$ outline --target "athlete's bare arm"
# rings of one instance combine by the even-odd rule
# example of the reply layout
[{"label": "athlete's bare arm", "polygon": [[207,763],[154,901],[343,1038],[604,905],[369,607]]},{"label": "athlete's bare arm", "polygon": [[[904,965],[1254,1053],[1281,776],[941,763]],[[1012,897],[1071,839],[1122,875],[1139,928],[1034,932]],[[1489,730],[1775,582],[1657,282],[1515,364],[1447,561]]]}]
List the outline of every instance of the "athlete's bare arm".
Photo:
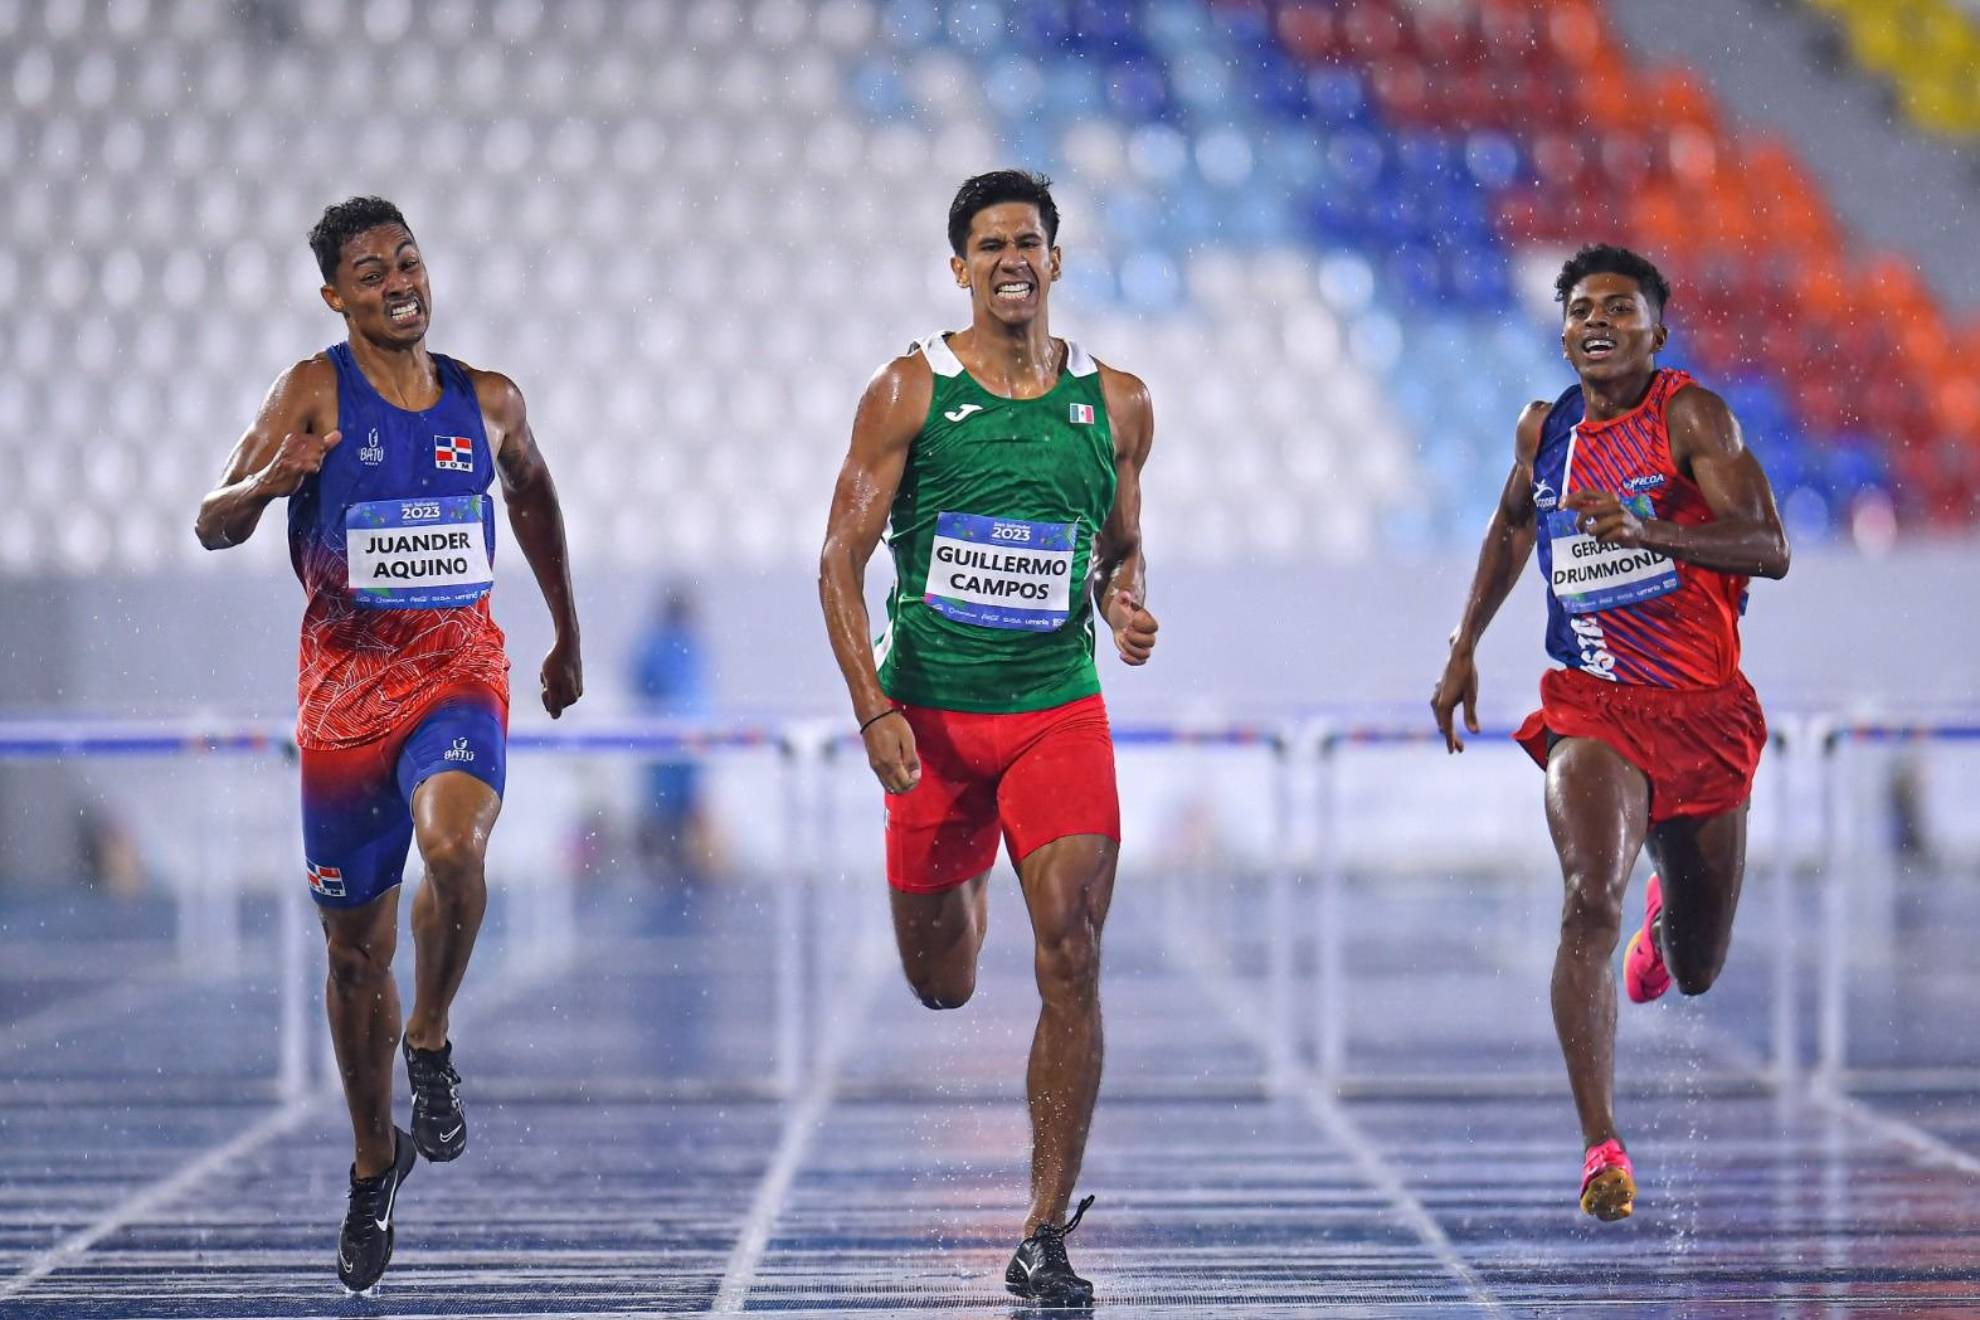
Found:
[{"label": "athlete's bare arm", "polygon": [[1718,572],[1779,579],[1787,574],[1791,553],[1765,471],[1744,443],[1740,425],[1722,398],[1700,386],[1688,385],[1671,398],[1667,415],[1673,462],[1698,486],[1714,516],[1713,522],[1687,526],[1664,520],[1640,521],[1609,491],[1577,491],[1563,502],[1581,515],[1584,530],[1604,542],[1645,548]]},{"label": "athlete's bare arm", "polygon": [[1154,425],[1151,398],[1140,378],[1100,365],[1103,395],[1114,436],[1117,489],[1112,509],[1094,544],[1093,588],[1096,607],[1113,632],[1116,647],[1125,664],[1144,665],[1153,653],[1159,623],[1146,608],[1146,570],[1140,531],[1140,475],[1152,447]]},{"label": "athlete's bare arm", "polygon": [[1450,752],[1462,752],[1465,744],[1453,725],[1454,711],[1462,703],[1466,728],[1474,735],[1479,732],[1476,710],[1478,684],[1474,658],[1476,645],[1523,571],[1536,539],[1537,524],[1532,489],[1534,464],[1544,424],[1552,405],[1535,401],[1523,411],[1516,428],[1515,460],[1481,546],[1478,564],[1459,624],[1451,635],[1447,664],[1430,700],[1433,713]]},{"label": "athlete's bare arm", "polygon": [[337,424],[336,370],[325,356],[319,355],[293,365],[275,381],[254,420],[229,457],[221,482],[202,499],[194,530],[202,546],[212,551],[240,544],[252,535],[267,504],[296,492],[307,476],[320,470],[325,455],[342,440]]},{"label": "athlete's bare arm", "polygon": [[583,688],[579,627],[569,573],[567,543],[556,489],[529,425],[524,397],[515,383],[502,374],[468,368],[502,485],[513,534],[531,568],[553,620],[555,639],[540,671],[541,695],[545,709],[554,719],[582,696]]},{"label": "athlete's bare arm", "polygon": [[887,792],[906,792],[918,782],[920,773],[912,732],[905,718],[882,716],[893,707],[878,680],[864,595],[864,572],[884,530],[912,442],[923,426],[933,395],[933,373],[920,353],[893,360],[877,372],[864,393],[856,413],[849,450],[836,483],[820,558],[819,589],[828,635],[851,698],[873,770]]}]

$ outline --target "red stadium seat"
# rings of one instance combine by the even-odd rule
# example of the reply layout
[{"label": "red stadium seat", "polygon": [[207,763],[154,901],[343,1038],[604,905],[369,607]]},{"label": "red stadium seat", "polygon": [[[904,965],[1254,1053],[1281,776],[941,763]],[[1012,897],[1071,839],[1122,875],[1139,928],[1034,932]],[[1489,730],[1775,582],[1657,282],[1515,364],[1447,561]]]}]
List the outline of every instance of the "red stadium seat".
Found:
[{"label": "red stadium seat", "polygon": [[1648,139],[1640,134],[1626,131],[1613,131],[1603,138],[1597,160],[1602,173],[1610,185],[1620,189],[1640,188],[1651,177],[1656,161]]},{"label": "red stadium seat", "polygon": [[1311,64],[1346,58],[1347,46],[1341,35],[1336,12],[1332,5],[1311,0],[1295,0],[1279,6],[1274,17],[1274,29],[1282,45],[1297,59]]},{"label": "red stadium seat", "polygon": [[1409,50],[1409,28],[1387,0],[1348,0],[1340,17],[1340,32],[1348,53],[1358,61],[1371,64],[1396,58]]},{"label": "red stadium seat", "polygon": [[1427,67],[1435,71],[1460,70],[1478,64],[1485,56],[1480,32],[1468,11],[1460,9],[1453,11],[1416,11],[1414,24],[1415,48]]},{"label": "red stadium seat", "polygon": [[1429,78],[1421,64],[1408,57],[1398,57],[1373,66],[1370,76],[1370,87],[1378,104],[1397,124],[1407,127],[1424,126],[1430,119]]}]

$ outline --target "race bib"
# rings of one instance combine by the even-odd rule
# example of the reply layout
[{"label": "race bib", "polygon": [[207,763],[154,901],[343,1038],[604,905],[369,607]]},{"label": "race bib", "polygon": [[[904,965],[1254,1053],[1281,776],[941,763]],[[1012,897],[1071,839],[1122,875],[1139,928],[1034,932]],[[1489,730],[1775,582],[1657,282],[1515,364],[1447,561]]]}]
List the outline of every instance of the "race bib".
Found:
[{"label": "race bib", "polygon": [[[1607,544],[1579,530],[1577,512],[1561,508],[1545,515],[1551,550],[1551,589],[1568,614],[1584,614],[1639,603],[1671,592],[1680,586],[1675,563],[1669,557],[1643,548]],[[1655,517],[1648,495],[1626,496],[1621,503],[1644,522]]]},{"label": "race bib", "polygon": [[492,586],[493,570],[484,532],[484,494],[362,502],[351,506],[345,515],[348,582],[357,606],[374,609],[448,608],[471,605],[486,595]]},{"label": "race bib", "polygon": [[978,626],[1011,630],[1048,631],[1061,627],[1069,617],[1077,524],[994,518],[944,511],[938,515],[923,602],[946,618]]}]

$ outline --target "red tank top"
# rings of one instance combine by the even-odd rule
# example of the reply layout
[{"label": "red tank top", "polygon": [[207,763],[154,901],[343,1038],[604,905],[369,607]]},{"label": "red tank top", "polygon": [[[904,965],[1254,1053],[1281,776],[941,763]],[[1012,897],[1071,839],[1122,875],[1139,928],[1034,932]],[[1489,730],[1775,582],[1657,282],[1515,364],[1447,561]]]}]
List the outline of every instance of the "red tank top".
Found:
[{"label": "red tank top", "polygon": [[[1617,681],[1670,688],[1709,688],[1730,682],[1738,672],[1740,656],[1738,623],[1749,579],[1674,560],[1676,584],[1651,597],[1574,616],[1569,622],[1582,655],[1594,649]],[[1705,524],[1715,519],[1698,486],[1679,471],[1672,457],[1667,413],[1671,398],[1694,381],[1686,371],[1660,369],[1640,405],[1608,421],[1575,420],[1567,448],[1560,490],[1604,489],[1633,504],[1639,515],[1687,526]]]}]

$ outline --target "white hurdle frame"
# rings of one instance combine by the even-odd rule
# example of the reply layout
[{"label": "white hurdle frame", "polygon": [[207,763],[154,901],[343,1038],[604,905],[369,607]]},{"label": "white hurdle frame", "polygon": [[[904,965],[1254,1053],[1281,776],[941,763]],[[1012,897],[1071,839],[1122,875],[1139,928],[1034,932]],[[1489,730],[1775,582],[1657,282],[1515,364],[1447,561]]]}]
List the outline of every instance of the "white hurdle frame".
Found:
[{"label": "white hurdle frame", "polygon": [[[801,731],[766,725],[649,719],[555,729],[528,727],[510,730],[508,750],[525,754],[628,755],[647,760],[700,759],[716,753],[774,750],[782,757],[782,822],[790,857],[805,857],[805,796],[810,781],[801,771],[816,751],[801,741]],[[137,759],[241,757],[293,761],[296,747],[287,725],[241,722],[77,720],[0,721],[0,761],[60,761],[90,757]],[[283,1101],[297,1100],[335,1076],[325,1041],[323,1066],[312,1076],[310,1039],[317,1031],[310,986],[321,965],[310,958],[305,934],[310,906],[299,881],[276,884],[278,1015],[274,1088]],[[222,960],[232,962],[240,939],[239,889],[210,893],[196,882],[177,904],[177,942],[182,964],[191,961],[210,938],[204,923],[218,921],[221,935],[237,942]],[[775,1037],[774,1085],[785,1094],[795,1093],[802,1071],[802,990],[795,961],[786,957],[777,967],[778,1030]],[[801,886],[779,886],[779,933],[796,940],[804,899]],[[213,840],[199,844],[199,855],[212,874],[220,873],[220,851]],[[299,831],[295,833],[293,876],[303,874]]]},{"label": "white hurdle frame", "polygon": [[[1822,814],[1821,867],[1824,879],[1820,922],[1824,950],[1846,950],[1850,945],[1850,920],[1859,885],[1858,872],[1847,853],[1852,834],[1847,818],[1852,806],[1843,782],[1844,757],[1850,746],[1931,743],[1980,743],[1980,719],[1962,718],[1941,721],[1890,719],[1843,720],[1818,718],[1808,724],[1807,744],[1819,755]],[[1816,1056],[1812,1079],[1823,1090],[1834,1093],[1845,1090],[1848,1078],[1847,963],[1841,960],[1820,982],[1817,1011]]]},{"label": "white hurdle frame", "polygon": [[[1340,800],[1340,762],[1345,752],[1357,747],[1442,747],[1442,735],[1425,721],[1322,724],[1314,740],[1319,762],[1318,800],[1319,850],[1313,915],[1316,962],[1314,1081],[1326,1089],[1339,1089],[1350,1077],[1347,1054],[1347,1009],[1350,990],[1346,976],[1340,910],[1346,875],[1341,844],[1344,832]],[[1796,992],[1797,927],[1788,774],[1799,742],[1797,723],[1786,721],[1769,731],[1769,747],[1778,762],[1767,789],[1775,815],[1776,839],[1766,874],[1770,913],[1778,931],[1771,992],[1767,1081],[1778,1089],[1791,1084],[1800,1073]],[[1526,754],[1514,741],[1512,727],[1488,727],[1467,736],[1467,748],[1486,747]]]},{"label": "white hurdle frame", "polygon": [[[1348,985],[1340,919],[1345,879],[1340,793],[1341,761],[1352,749],[1375,746],[1436,746],[1440,736],[1426,724],[1321,720],[1296,723],[1132,721],[1114,727],[1120,747],[1260,747],[1272,754],[1271,861],[1267,879],[1264,990],[1269,1083],[1281,1091],[1312,1083],[1334,1090],[1352,1080],[1347,1038]],[[799,1093],[815,1061],[810,1044],[819,951],[811,947],[822,864],[834,827],[828,780],[833,761],[861,744],[836,721],[741,724],[710,721],[628,720],[512,730],[509,749],[527,755],[623,755],[658,761],[770,750],[781,757],[781,827],[795,882],[778,886],[776,998],[774,1088],[785,1096]],[[1801,936],[1788,776],[1794,764],[1814,763],[1821,793],[1820,934],[1826,948],[1846,947],[1854,882],[1845,851],[1842,758],[1852,744],[1980,741],[1980,721],[1780,719],[1769,739],[1776,766],[1763,793],[1774,815],[1774,846],[1762,871],[1776,934],[1766,1080],[1777,1088],[1803,1078],[1834,1091],[1847,1082],[1847,976],[1823,975],[1816,990],[1813,1073],[1805,1073],[1800,1042]],[[0,720],[0,761],[60,761],[83,758],[293,760],[290,729],[266,721]],[[314,1030],[310,985],[316,969],[304,935],[309,905],[298,884],[278,884],[279,1036],[274,1084],[282,1099],[300,1098],[328,1077],[312,1077],[308,1042]],[[194,883],[180,892],[177,938],[182,963],[207,958],[224,971],[238,954],[239,905]],[[1473,737],[1473,746],[1512,748],[1509,728],[1493,728]],[[1302,940],[1310,940],[1315,954],[1308,983],[1301,985],[1297,957]],[[198,853],[216,875],[229,868],[210,843]],[[214,938],[234,945],[214,951]]]}]

